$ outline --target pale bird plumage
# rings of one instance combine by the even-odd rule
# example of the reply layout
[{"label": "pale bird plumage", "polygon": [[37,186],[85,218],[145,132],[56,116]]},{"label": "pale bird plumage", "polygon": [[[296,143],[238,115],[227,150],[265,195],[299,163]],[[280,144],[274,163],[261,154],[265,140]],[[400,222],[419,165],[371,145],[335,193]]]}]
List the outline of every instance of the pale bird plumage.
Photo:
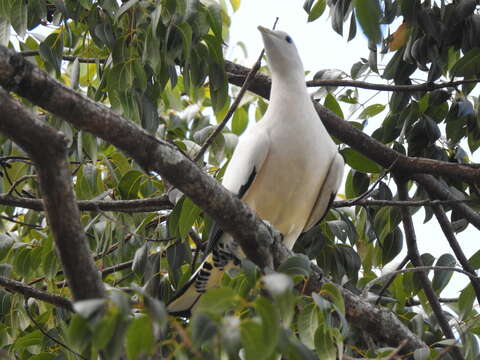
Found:
[{"label": "pale bird plumage", "polygon": [[[263,40],[272,77],[272,85],[269,106],[262,120],[250,127],[240,139],[222,181],[223,186],[237,195],[264,220],[268,221],[273,227],[282,233],[285,245],[291,249],[300,234],[309,230],[323,218],[341,183],[344,164],[335,144],[324,127],[315,110],[305,84],[303,64],[292,40],[287,33],[259,27]],[[227,269],[238,264],[238,260],[243,255],[230,236],[215,227],[210,237],[208,247],[211,251],[187,284],[179,291],[167,307],[170,312],[176,314],[186,314],[194,307],[203,292],[207,289],[218,285],[223,274]]]}]

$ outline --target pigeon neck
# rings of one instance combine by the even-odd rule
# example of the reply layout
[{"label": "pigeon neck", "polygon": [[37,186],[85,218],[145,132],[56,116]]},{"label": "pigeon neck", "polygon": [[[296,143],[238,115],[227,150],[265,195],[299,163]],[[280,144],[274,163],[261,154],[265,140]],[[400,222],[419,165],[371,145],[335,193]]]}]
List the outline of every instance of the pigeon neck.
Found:
[{"label": "pigeon neck", "polygon": [[276,74],[275,71],[272,75],[272,84],[270,96],[270,101],[284,101],[292,98],[293,97],[305,97],[309,98],[307,88],[305,83],[305,79],[297,74],[293,73],[287,74],[284,73],[280,74]]}]

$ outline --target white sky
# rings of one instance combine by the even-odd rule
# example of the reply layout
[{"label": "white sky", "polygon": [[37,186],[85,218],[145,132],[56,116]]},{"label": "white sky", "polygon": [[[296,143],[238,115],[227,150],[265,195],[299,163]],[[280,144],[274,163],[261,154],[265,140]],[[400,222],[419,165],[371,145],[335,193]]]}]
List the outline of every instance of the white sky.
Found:
[{"label": "white sky", "polygon": [[[288,32],[294,40],[303,60],[305,69],[311,71],[310,76],[320,69],[334,68],[342,70],[349,74],[351,66],[362,57],[368,58],[367,41],[357,26],[357,36],[350,43],[333,31],[328,14],[328,8],[321,18],[311,23],[306,23],[307,15],[303,8],[303,1],[281,0],[242,0],[240,8],[232,17],[229,46],[226,57],[232,60],[236,59],[247,66],[252,66],[262,48],[261,38],[256,26],[272,27],[276,17],[280,17],[277,28]],[[426,224],[422,224],[424,216],[423,210],[415,214],[416,232],[420,253],[428,252],[437,258],[444,253],[452,253],[444,236],[435,219]],[[470,224],[467,229],[456,236],[468,258],[480,248],[478,231]],[[465,275],[454,273],[449,286],[443,291],[442,296],[447,297],[453,297],[458,296],[458,292],[469,282]],[[248,58],[244,60],[242,50],[234,44],[238,42],[243,42],[247,48]],[[364,91],[361,100],[365,100],[375,92]],[[376,128],[383,118],[369,120]],[[345,23],[344,33],[348,34],[349,23]],[[406,251],[405,244],[401,256],[405,256]],[[380,98],[372,103],[385,101]],[[374,82],[381,82],[375,78]],[[475,153],[477,160],[479,155]],[[382,62],[379,57],[378,63]]]}]

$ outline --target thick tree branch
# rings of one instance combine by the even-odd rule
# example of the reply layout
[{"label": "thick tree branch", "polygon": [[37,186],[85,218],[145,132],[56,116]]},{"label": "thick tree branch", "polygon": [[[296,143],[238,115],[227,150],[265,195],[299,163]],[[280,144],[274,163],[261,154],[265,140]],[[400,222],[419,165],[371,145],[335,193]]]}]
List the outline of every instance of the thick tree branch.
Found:
[{"label": "thick tree branch", "polygon": [[270,229],[242,202],[210,177],[205,175],[203,171],[168,142],[158,139],[103,105],[99,104],[63,85],[13,51],[4,47],[0,47],[0,85],[29,100],[72,124],[78,128],[89,132],[116,146],[134,158],[146,171],[159,173],[170,183],[189,197],[217,221],[222,228],[232,234],[250,259],[254,260],[261,268],[273,266],[273,259],[269,248],[273,240]]},{"label": "thick tree branch", "polygon": [[103,297],[105,295],[103,285],[88,248],[73,190],[67,156],[67,140],[63,134],[57,131],[44,122],[37,119],[22,105],[7,94],[4,89],[0,89],[0,111],[3,115],[0,119],[0,131],[24,149],[33,159],[37,172],[48,220],[62,264],[64,270],[75,300]]},{"label": "thick tree branch", "polygon": [[[476,183],[480,182],[480,170],[459,164],[440,161],[424,158],[420,158],[408,157],[390,148],[369,136],[321,105],[315,102],[316,110],[329,133],[356,150],[379,164],[385,168],[388,168],[396,161],[395,165],[391,168],[393,173],[399,173],[403,176],[415,173],[426,173],[434,175],[440,175],[460,179],[469,182]],[[268,99],[271,81],[269,77],[265,75],[257,76],[250,89],[252,91]],[[236,69],[238,65],[231,63],[226,63],[227,72],[233,72],[232,66]],[[244,67],[242,71],[249,70]],[[233,85],[237,83],[230,80]]]},{"label": "thick tree branch", "polygon": [[434,160],[426,158],[408,157],[390,148],[356,128],[326,108],[315,102],[316,110],[329,133],[350,146],[367,157],[373,160],[385,168],[389,168],[395,161],[391,171],[397,173],[405,177],[415,173],[424,173],[435,175],[444,176],[457,179],[461,179],[466,182],[476,183],[480,183],[480,169],[474,169],[470,167],[459,164]]},{"label": "thick tree branch", "polygon": [[[446,338],[451,339],[456,339],[446,317],[442,310],[441,305],[434,291],[431,283],[427,275],[423,272],[419,272],[418,277],[422,286],[429,303]],[[413,222],[408,208],[402,206],[401,210],[404,229],[408,251],[408,255],[412,264],[416,267],[422,267],[424,266],[419,253]],[[408,195],[407,182],[404,180],[396,180],[399,198],[402,200],[408,200]],[[454,347],[451,351],[456,359],[463,359],[463,356],[458,348]]]},{"label": "thick tree branch", "polygon": [[443,231],[445,236],[457,259],[461,265],[464,270],[472,276],[475,276],[470,278],[472,286],[475,292],[477,299],[478,304],[480,305],[480,280],[476,277],[476,273],[474,267],[470,264],[456,238],[451,224],[447,217],[443,208],[441,205],[434,205],[433,208],[434,213]]},{"label": "thick tree branch", "polygon": [[73,307],[71,301],[63,297],[40,290],[20,282],[13,280],[0,276],[0,285],[4,287],[10,291],[21,294],[27,297],[31,297],[71,311],[73,311]]},{"label": "thick tree branch", "polygon": [[[222,228],[232,234],[250,259],[262,267],[277,264],[286,260],[291,254],[280,241],[274,241],[271,231],[249,208],[201,170],[169,143],[157,139],[102,105],[95,103],[90,99],[69,89],[51,78],[45,73],[24,60],[22,56],[16,55],[10,50],[0,47],[0,84],[69,122],[81,129],[88,131],[109,142],[131,155],[144,169],[160,173],[168,181],[187,195],[218,222]],[[361,329],[370,332],[381,341],[397,347],[403,338],[409,341],[404,351],[412,351],[426,345],[394,316],[394,314],[387,310],[373,306],[347,290],[342,289],[345,298],[348,317]],[[316,280],[308,282],[317,286],[310,287],[312,291],[319,291],[321,284],[321,270],[317,267],[313,276]]]}]

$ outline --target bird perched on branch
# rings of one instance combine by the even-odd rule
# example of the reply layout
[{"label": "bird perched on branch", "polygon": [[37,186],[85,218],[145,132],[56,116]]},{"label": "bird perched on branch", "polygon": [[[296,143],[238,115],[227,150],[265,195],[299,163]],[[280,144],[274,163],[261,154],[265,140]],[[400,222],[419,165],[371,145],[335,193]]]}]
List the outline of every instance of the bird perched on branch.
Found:
[{"label": "bird perched on branch", "polygon": [[[222,183],[224,187],[234,193],[262,218],[282,233],[285,245],[291,249],[300,234],[309,230],[323,218],[335,196],[342,179],[344,164],[335,144],[327,132],[315,110],[305,84],[303,65],[292,38],[284,31],[275,31],[259,26],[266,52],[268,65],[272,76],[272,83],[269,107],[261,121],[250,127],[240,139],[225,173]],[[239,264],[244,255],[231,236],[214,225],[211,232],[204,261],[188,282],[177,293],[167,306],[169,313],[187,316],[203,293],[208,289],[219,285],[220,280],[226,270]]]}]

